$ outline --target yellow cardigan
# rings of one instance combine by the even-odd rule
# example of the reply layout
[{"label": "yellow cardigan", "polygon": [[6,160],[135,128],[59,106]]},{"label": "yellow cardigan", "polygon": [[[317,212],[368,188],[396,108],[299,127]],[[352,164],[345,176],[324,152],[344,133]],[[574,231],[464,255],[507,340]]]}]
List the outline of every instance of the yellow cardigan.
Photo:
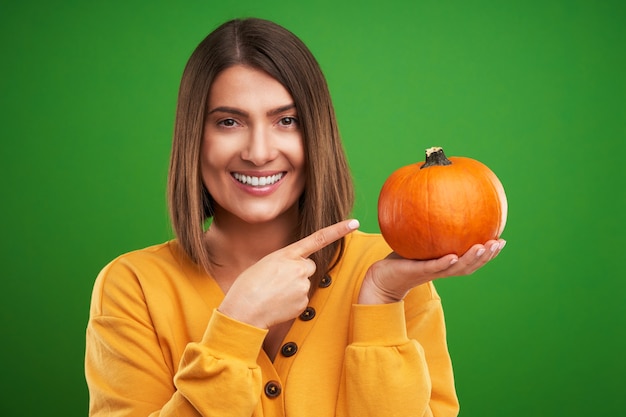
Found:
[{"label": "yellow cardigan", "polygon": [[177,243],[173,241],[126,254],[114,260],[102,270],[95,283],[86,335],[85,371],[90,395],[90,416],[121,416],[320,417],[457,416],[458,410],[451,363],[446,344],[444,319],[440,299],[431,283],[414,288],[404,301],[392,304],[368,306],[355,304],[365,272],[372,263],[391,252],[381,236],[357,231],[346,237],[346,251],[340,262],[322,282],[312,298],[306,311],[294,321],[273,363],[261,348],[267,331],[231,319],[216,310],[224,296],[219,286],[186,257]]}]

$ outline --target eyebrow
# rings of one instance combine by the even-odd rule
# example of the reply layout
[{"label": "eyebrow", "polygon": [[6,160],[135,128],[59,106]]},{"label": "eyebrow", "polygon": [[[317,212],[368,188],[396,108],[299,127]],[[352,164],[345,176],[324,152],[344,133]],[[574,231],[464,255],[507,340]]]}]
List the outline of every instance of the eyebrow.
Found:
[{"label": "eyebrow", "polygon": [[[226,106],[219,106],[211,110],[210,110],[208,114],[212,114],[217,112],[221,112],[226,113],[238,115],[244,117],[248,116],[248,113],[237,108]],[[291,103],[286,105],[275,108],[270,110],[266,113],[269,117],[295,108],[295,104]]]}]

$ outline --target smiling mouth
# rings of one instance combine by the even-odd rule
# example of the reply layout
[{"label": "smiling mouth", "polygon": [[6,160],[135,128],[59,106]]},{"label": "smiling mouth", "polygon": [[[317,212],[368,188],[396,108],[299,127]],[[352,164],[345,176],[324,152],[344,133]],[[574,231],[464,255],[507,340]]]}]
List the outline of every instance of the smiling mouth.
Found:
[{"label": "smiling mouth", "polygon": [[232,176],[239,182],[245,185],[256,187],[260,187],[272,185],[281,180],[285,173],[283,172],[274,175],[258,177],[256,176],[250,176],[237,173],[233,173]]}]

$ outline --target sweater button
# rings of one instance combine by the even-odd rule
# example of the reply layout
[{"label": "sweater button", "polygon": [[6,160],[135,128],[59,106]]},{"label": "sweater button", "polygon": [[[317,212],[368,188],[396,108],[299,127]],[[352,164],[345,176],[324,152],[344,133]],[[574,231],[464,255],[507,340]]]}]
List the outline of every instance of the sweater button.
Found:
[{"label": "sweater button", "polygon": [[279,396],[281,393],[282,389],[280,385],[277,381],[271,381],[267,382],[265,386],[264,391],[267,397],[271,398],[275,398]]},{"label": "sweater button", "polygon": [[307,307],[304,311],[299,317],[302,321],[308,321],[314,318],[316,314],[316,312],[314,308],[312,307]]},{"label": "sweater button", "polygon": [[325,275],[320,281],[319,283],[319,287],[322,288],[326,288],[330,286],[332,282],[332,280],[330,276],[329,275]]},{"label": "sweater button", "polygon": [[294,355],[297,352],[298,348],[296,343],[292,342],[288,342],[283,345],[281,349],[281,354],[286,357],[290,357]]}]

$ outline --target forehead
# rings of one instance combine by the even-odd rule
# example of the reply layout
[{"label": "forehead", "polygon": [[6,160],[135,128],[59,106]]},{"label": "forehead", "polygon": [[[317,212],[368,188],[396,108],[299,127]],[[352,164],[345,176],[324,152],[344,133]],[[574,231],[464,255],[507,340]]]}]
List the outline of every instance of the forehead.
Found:
[{"label": "forehead", "polygon": [[273,108],[293,103],[293,99],[287,90],[282,84],[265,72],[248,66],[238,65],[227,68],[218,74],[214,80],[209,92],[208,103],[209,108],[221,106],[237,107],[242,109],[259,107],[268,108]]}]

